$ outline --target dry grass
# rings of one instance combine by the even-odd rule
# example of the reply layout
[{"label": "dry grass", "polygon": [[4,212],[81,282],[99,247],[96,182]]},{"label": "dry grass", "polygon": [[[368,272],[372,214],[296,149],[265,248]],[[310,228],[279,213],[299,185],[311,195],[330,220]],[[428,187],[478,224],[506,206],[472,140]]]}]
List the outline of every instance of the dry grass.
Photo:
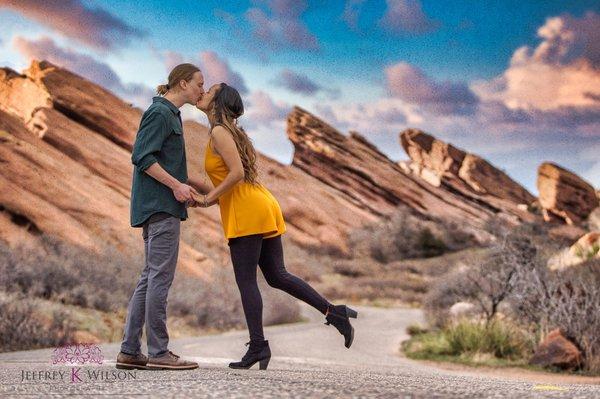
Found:
[{"label": "dry grass", "polygon": [[[2,350],[13,350],[56,345],[63,341],[72,339],[74,330],[80,330],[88,332],[101,340],[121,339],[122,325],[114,322],[112,315],[117,314],[124,320],[127,305],[139,278],[143,263],[142,253],[135,257],[126,257],[109,246],[98,254],[43,235],[39,238],[42,245],[36,248],[22,247],[11,249],[0,241],[0,294],[4,300],[0,305]],[[169,295],[168,312],[176,327],[189,333],[199,333],[205,330],[215,331],[246,327],[241,306],[240,298],[230,265],[216,269],[211,283],[177,274]],[[260,277],[264,303],[264,320],[266,325],[298,321],[300,317],[296,299],[270,288]],[[31,309],[37,303],[52,303],[56,305],[46,321]],[[15,326],[19,326],[27,334],[13,334]],[[84,315],[90,312],[99,312],[92,320]],[[176,330],[173,335],[181,335]]]},{"label": "dry grass", "polygon": [[41,313],[36,301],[19,295],[0,295],[0,338],[0,352],[62,345],[71,341],[74,333],[74,326],[69,314],[61,310],[54,311],[51,315],[45,315]]}]

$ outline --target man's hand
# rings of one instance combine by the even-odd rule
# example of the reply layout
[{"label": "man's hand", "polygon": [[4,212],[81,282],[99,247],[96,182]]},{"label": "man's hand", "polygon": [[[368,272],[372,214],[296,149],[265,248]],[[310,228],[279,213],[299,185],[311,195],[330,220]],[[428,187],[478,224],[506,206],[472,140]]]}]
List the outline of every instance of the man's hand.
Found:
[{"label": "man's hand", "polygon": [[177,185],[173,191],[175,197],[179,202],[194,201],[192,197],[192,193],[193,193],[198,195],[197,191],[192,187],[186,184],[180,183],[182,184]]}]

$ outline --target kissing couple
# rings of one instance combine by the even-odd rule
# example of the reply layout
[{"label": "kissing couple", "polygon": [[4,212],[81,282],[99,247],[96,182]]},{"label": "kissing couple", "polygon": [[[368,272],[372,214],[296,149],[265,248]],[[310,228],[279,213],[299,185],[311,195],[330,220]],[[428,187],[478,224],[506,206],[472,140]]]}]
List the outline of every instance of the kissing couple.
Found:
[{"label": "kissing couple", "polygon": [[[277,200],[258,180],[256,151],[249,137],[236,121],[245,112],[242,100],[236,89],[224,83],[215,84],[205,93],[203,73],[194,64],[185,63],[177,66],[170,72],[167,84],[158,86],[153,102],[143,114],[132,151],[133,175],[131,198],[131,226],[142,228],[145,254],[144,268],[129,303],[122,344],[116,363],[116,368],[182,370],[198,368],[198,364],[184,359],[170,351],[166,309],[168,293],[175,274],[180,238],[180,223],[188,218],[187,208],[219,206],[224,235],[228,241],[233,268],[249,333],[248,349],[241,361],[229,363],[230,368],[247,369],[258,363],[261,370],[267,368],[271,355],[268,341],[264,338],[262,318],[263,304],[257,282],[257,267],[261,270],[268,284],[304,301],[325,315],[326,324],[335,326],[344,337],[347,349],[351,346],[355,334],[348,318],[357,318],[357,312],[344,305],[334,306],[304,281],[285,269],[281,236],[286,230],[283,215]],[[188,178],[184,136],[180,108],[185,104],[192,104],[206,114],[210,127],[205,156],[205,169],[214,187]],[[146,327],[148,357],[141,352],[141,340],[144,323]]]}]

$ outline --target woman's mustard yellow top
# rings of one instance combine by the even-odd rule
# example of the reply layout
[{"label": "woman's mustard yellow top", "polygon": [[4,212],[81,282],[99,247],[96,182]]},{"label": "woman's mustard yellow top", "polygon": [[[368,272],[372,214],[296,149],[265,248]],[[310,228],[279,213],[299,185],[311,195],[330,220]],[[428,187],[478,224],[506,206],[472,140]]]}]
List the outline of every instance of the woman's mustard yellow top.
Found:
[{"label": "woman's mustard yellow top", "polygon": [[[227,192],[221,195],[218,200],[224,233],[227,239],[256,234],[263,234],[263,238],[270,238],[284,233],[286,229],[281,209],[276,199],[262,184],[252,184],[241,180]],[[222,157],[214,152],[211,147],[212,136],[207,145],[205,156],[205,169],[215,188],[223,181],[229,172],[228,168]]]}]

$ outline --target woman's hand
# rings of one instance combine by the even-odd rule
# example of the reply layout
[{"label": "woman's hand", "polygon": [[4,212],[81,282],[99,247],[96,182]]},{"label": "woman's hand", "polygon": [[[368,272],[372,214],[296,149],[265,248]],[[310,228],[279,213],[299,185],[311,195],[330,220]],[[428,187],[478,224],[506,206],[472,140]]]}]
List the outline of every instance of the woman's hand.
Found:
[{"label": "woman's hand", "polygon": [[218,203],[218,201],[216,200],[209,202],[208,199],[208,195],[202,195],[202,196],[192,193],[193,203],[193,204],[189,206],[194,207],[201,207],[205,208],[209,207]]}]

